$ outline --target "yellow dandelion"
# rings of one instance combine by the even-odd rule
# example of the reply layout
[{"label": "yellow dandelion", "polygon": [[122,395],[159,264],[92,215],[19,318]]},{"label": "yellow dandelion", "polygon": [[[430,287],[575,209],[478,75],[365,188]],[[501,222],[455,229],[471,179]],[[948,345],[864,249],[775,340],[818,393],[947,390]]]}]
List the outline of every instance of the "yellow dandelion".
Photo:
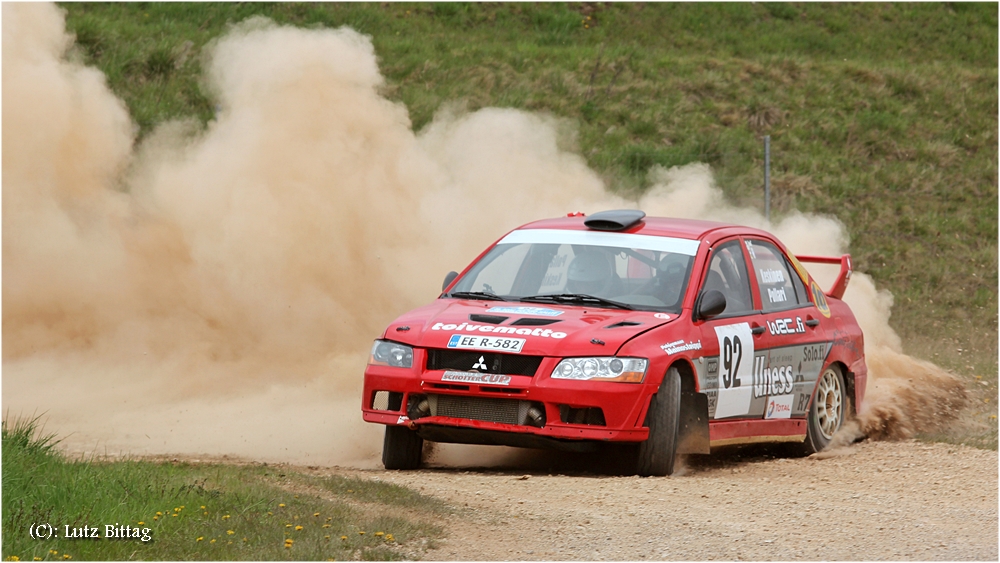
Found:
[{"label": "yellow dandelion", "polygon": [[179,515],[176,513],[170,515],[173,517],[177,517]]},{"label": "yellow dandelion", "polygon": [[40,557],[35,556],[34,558],[33,556],[33,561],[40,561],[43,559]]},{"label": "yellow dandelion", "polygon": [[380,537],[384,535],[384,533],[380,531],[378,532],[376,532],[375,535],[376,537]]},{"label": "yellow dandelion", "polygon": [[269,511],[266,513],[270,516],[273,515],[273,512]]},{"label": "yellow dandelion", "polygon": [[299,497],[299,495],[294,495],[294,498],[298,499]]},{"label": "yellow dandelion", "polygon": [[160,516],[154,516],[153,519],[155,521],[157,521],[159,517]]},{"label": "yellow dandelion", "polygon": [[292,527],[292,523],[291,525],[290,523],[285,525],[286,528],[290,528]]},{"label": "yellow dandelion", "polygon": [[296,515],[294,516],[293,517],[294,520],[298,520],[300,518]]},{"label": "yellow dandelion", "polygon": [[386,541],[393,542],[394,540],[394,538],[392,534],[387,534],[385,538]]},{"label": "yellow dandelion", "polygon": [[346,541],[348,538],[348,536],[344,535],[342,535],[341,537],[341,541],[342,540]]},{"label": "yellow dandelion", "polygon": [[585,25],[587,24],[584,25],[585,29],[589,29],[589,25]]},{"label": "yellow dandelion", "polygon": [[233,542],[232,541],[228,541],[227,544],[228,545],[232,545]]},{"label": "yellow dandelion", "polygon": [[49,552],[50,554],[54,555],[58,555],[58,551],[50,549]]},{"label": "yellow dandelion", "polygon": [[283,503],[279,503],[279,508],[281,508],[285,507],[285,504]]},{"label": "yellow dandelion", "polygon": [[230,516],[231,515],[227,514],[223,516],[222,519],[226,520],[230,518]]},{"label": "yellow dandelion", "polygon": [[329,528],[332,526],[329,524],[325,524],[321,527],[325,528]]},{"label": "yellow dandelion", "polygon": [[242,537],[242,541],[246,542],[247,540],[248,542],[248,538],[244,537],[243,539]]},{"label": "yellow dandelion", "polygon": [[139,521],[138,524],[139,525],[141,526],[145,524],[144,521]]},{"label": "yellow dandelion", "polygon": [[319,512],[316,512],[312,515],[315,517],[321,516]]},{"label": "yellow dandelion", "polygon": [[347,492],[351,493],[355,492],[351,489],[347,489],[349,490]]},{"label": "yellow dandelion", "polygon": [[198,537],[197,539],[196,537],[196,542],[200,542],[203,541],[204,538],[202,537]]},{"label": "yellow dandelion", "polygon": [[327,535],[323,537],[326,539],[330,539],[330,537],[331,536]]},{"label": "yellow dandelion", "polygon": [[233,535],[236,533],[232,530],[227,530],[227,535]]},{"label": "yellow dandelion", "polygon": [[206,507],[205,505],[201,505],[200,507],[203,511],[204,509],[205,511]]},{"label": "yellow dandelion", "polygon": [[216,543],[216,539],[211,539],[210,542],[211,543],[213,544]]},{"label": "yellow dandelion", "polygon": [[303,526],[299,525],[297,527],[296,525],[294,529],[297,531],[299,531],[303,530]]},{"label": "yellow dandelion", "polygon": [[176,512],[180,512],[181,510],[181,508],[175,508],[174,510],[175,514]]},{"label": "yellow dandelion", "polygon": [[328,522],[332,521],[332,517],[327,517],[326,520]]},{"label": "yellow dandelion", "polygon": [[159,511],[157,511],[156,514],[156,516],[161,516],[163,513]]},{"label": "yellow dandelion", "polygon": [[185,507],[185,505],[181,505],[180,508],[182,511]]},{"label": "yellow dandelion", "polygon": [[208,512],[206,511],[202,513],[204,514],[203,515],[207,516],[208,514]]},{"label": "yellow dandelion", "polygon": [[15,555],[11,555],[5,560],[10,561],[20,561],[20,559],[19,557]]},{"label": "yellow dandelion", "polygon": [[363,531],[359,531],[358,534],[361,535],[365,535],[365,532]]}]

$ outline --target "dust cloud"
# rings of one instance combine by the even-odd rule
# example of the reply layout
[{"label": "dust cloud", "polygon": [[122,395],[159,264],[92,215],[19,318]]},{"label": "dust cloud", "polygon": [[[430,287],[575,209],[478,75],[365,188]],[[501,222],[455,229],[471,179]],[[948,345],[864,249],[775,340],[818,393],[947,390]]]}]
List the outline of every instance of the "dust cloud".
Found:
[{"label": "dust cloud", "polygon": [[[573,124],[552,117],[505,109],[485,109],[469,114],[444,108],[422,132],[414,133],[405,107],[380,95],[383,80],[370,39],[349,29],[301,30],[257,18],[241,22],[205,50],[205,81],[217,102],[217,114],[206,128],[184,121],[164,123],[137,145],[127,108],[109,91],[101,72],[74,62],[62,12],[51,4],[3,4],[3,407],[5,416],[43,416],[47,430],[62,435],[67,451],[117,455],[177,454],[245,457],[263,461],[375,466],[381,450],[381,427],[360,421],[361,377],[371,342],[396,315],[436,297],[445,272],[460,268],[506,231],[530,219],[638,205],[651,214],[707,218],[769,227],[798,252],[835,254],[848,246],[843,227],[831,218],[795,215],[769,226],[757,212],[728,205],[704,164],[650,172],[655,187],[638,203],[608,195],[601,180],[574,149]],[[937,420],[914,416],[912,407],[944,404],[931,392],[961,383],[937,367],[905,356],[887,323],[892,298],[857,273],[846,296],[859,318],[869,338],[870,400],[860,418],[873,435],[897,438]],[[472,448],[439,447],[434,460],[444,464],[467,464]],[[502,463],[509,451],[476,448],[476,464]]]}]

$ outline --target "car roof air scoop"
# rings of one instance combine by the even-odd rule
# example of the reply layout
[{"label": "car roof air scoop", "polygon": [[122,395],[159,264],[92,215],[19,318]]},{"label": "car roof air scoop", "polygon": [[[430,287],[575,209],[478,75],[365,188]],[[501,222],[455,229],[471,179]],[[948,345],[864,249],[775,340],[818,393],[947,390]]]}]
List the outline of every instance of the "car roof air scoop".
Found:
[{"label": "car roof air scoop", "polygon": [[584,225],[591,229],[603,231],[621,231],[627,229],[641,221],[645,216],[644,212],[640,210],[629,210],[612,210],[599,212],[590,216],[584,221]]}]

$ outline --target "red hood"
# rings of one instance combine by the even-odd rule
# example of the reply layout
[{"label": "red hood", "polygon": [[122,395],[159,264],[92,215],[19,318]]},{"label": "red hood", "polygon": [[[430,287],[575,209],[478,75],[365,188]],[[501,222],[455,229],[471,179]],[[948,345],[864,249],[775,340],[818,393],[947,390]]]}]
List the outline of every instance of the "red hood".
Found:
[{"label": "red hood", "polygon": [[[467,334],[512,337],[526,339],[520,354],[540,356],[614,355],[625,342],[639,334],[677,319],[677,314],[530,303],[451,299],[438,299],[433,303],[405,314],[390,324],[383,337],[387,339],[424,348],[446,348],[449,340],[455,334]],[[504,327],[503,333],[494,333],[498,327]],[[602,345],[591,340],[601,341]]]}]

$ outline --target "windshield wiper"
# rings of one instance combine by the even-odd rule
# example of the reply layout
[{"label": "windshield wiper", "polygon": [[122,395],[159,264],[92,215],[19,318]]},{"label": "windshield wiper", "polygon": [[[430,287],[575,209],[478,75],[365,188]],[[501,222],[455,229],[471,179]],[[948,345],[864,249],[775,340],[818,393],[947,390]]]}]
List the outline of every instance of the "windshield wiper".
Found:
[{"label": "windshield wiper", "polygon": [[489,300],[506,301],[508,299],[492,293],[477,291],[455,291],[450,293],[446,294],[447,297],[451,297],[469,299]]},{"label": "windshield wiper", "polygon": [[623,303],[587,294],[569,293],[561,294],[545,294],[518,298],[517,301],[534,302],[577,303],[590,303],[603,305],[609,307],[629,310],[633,310],[633,307]]}]

